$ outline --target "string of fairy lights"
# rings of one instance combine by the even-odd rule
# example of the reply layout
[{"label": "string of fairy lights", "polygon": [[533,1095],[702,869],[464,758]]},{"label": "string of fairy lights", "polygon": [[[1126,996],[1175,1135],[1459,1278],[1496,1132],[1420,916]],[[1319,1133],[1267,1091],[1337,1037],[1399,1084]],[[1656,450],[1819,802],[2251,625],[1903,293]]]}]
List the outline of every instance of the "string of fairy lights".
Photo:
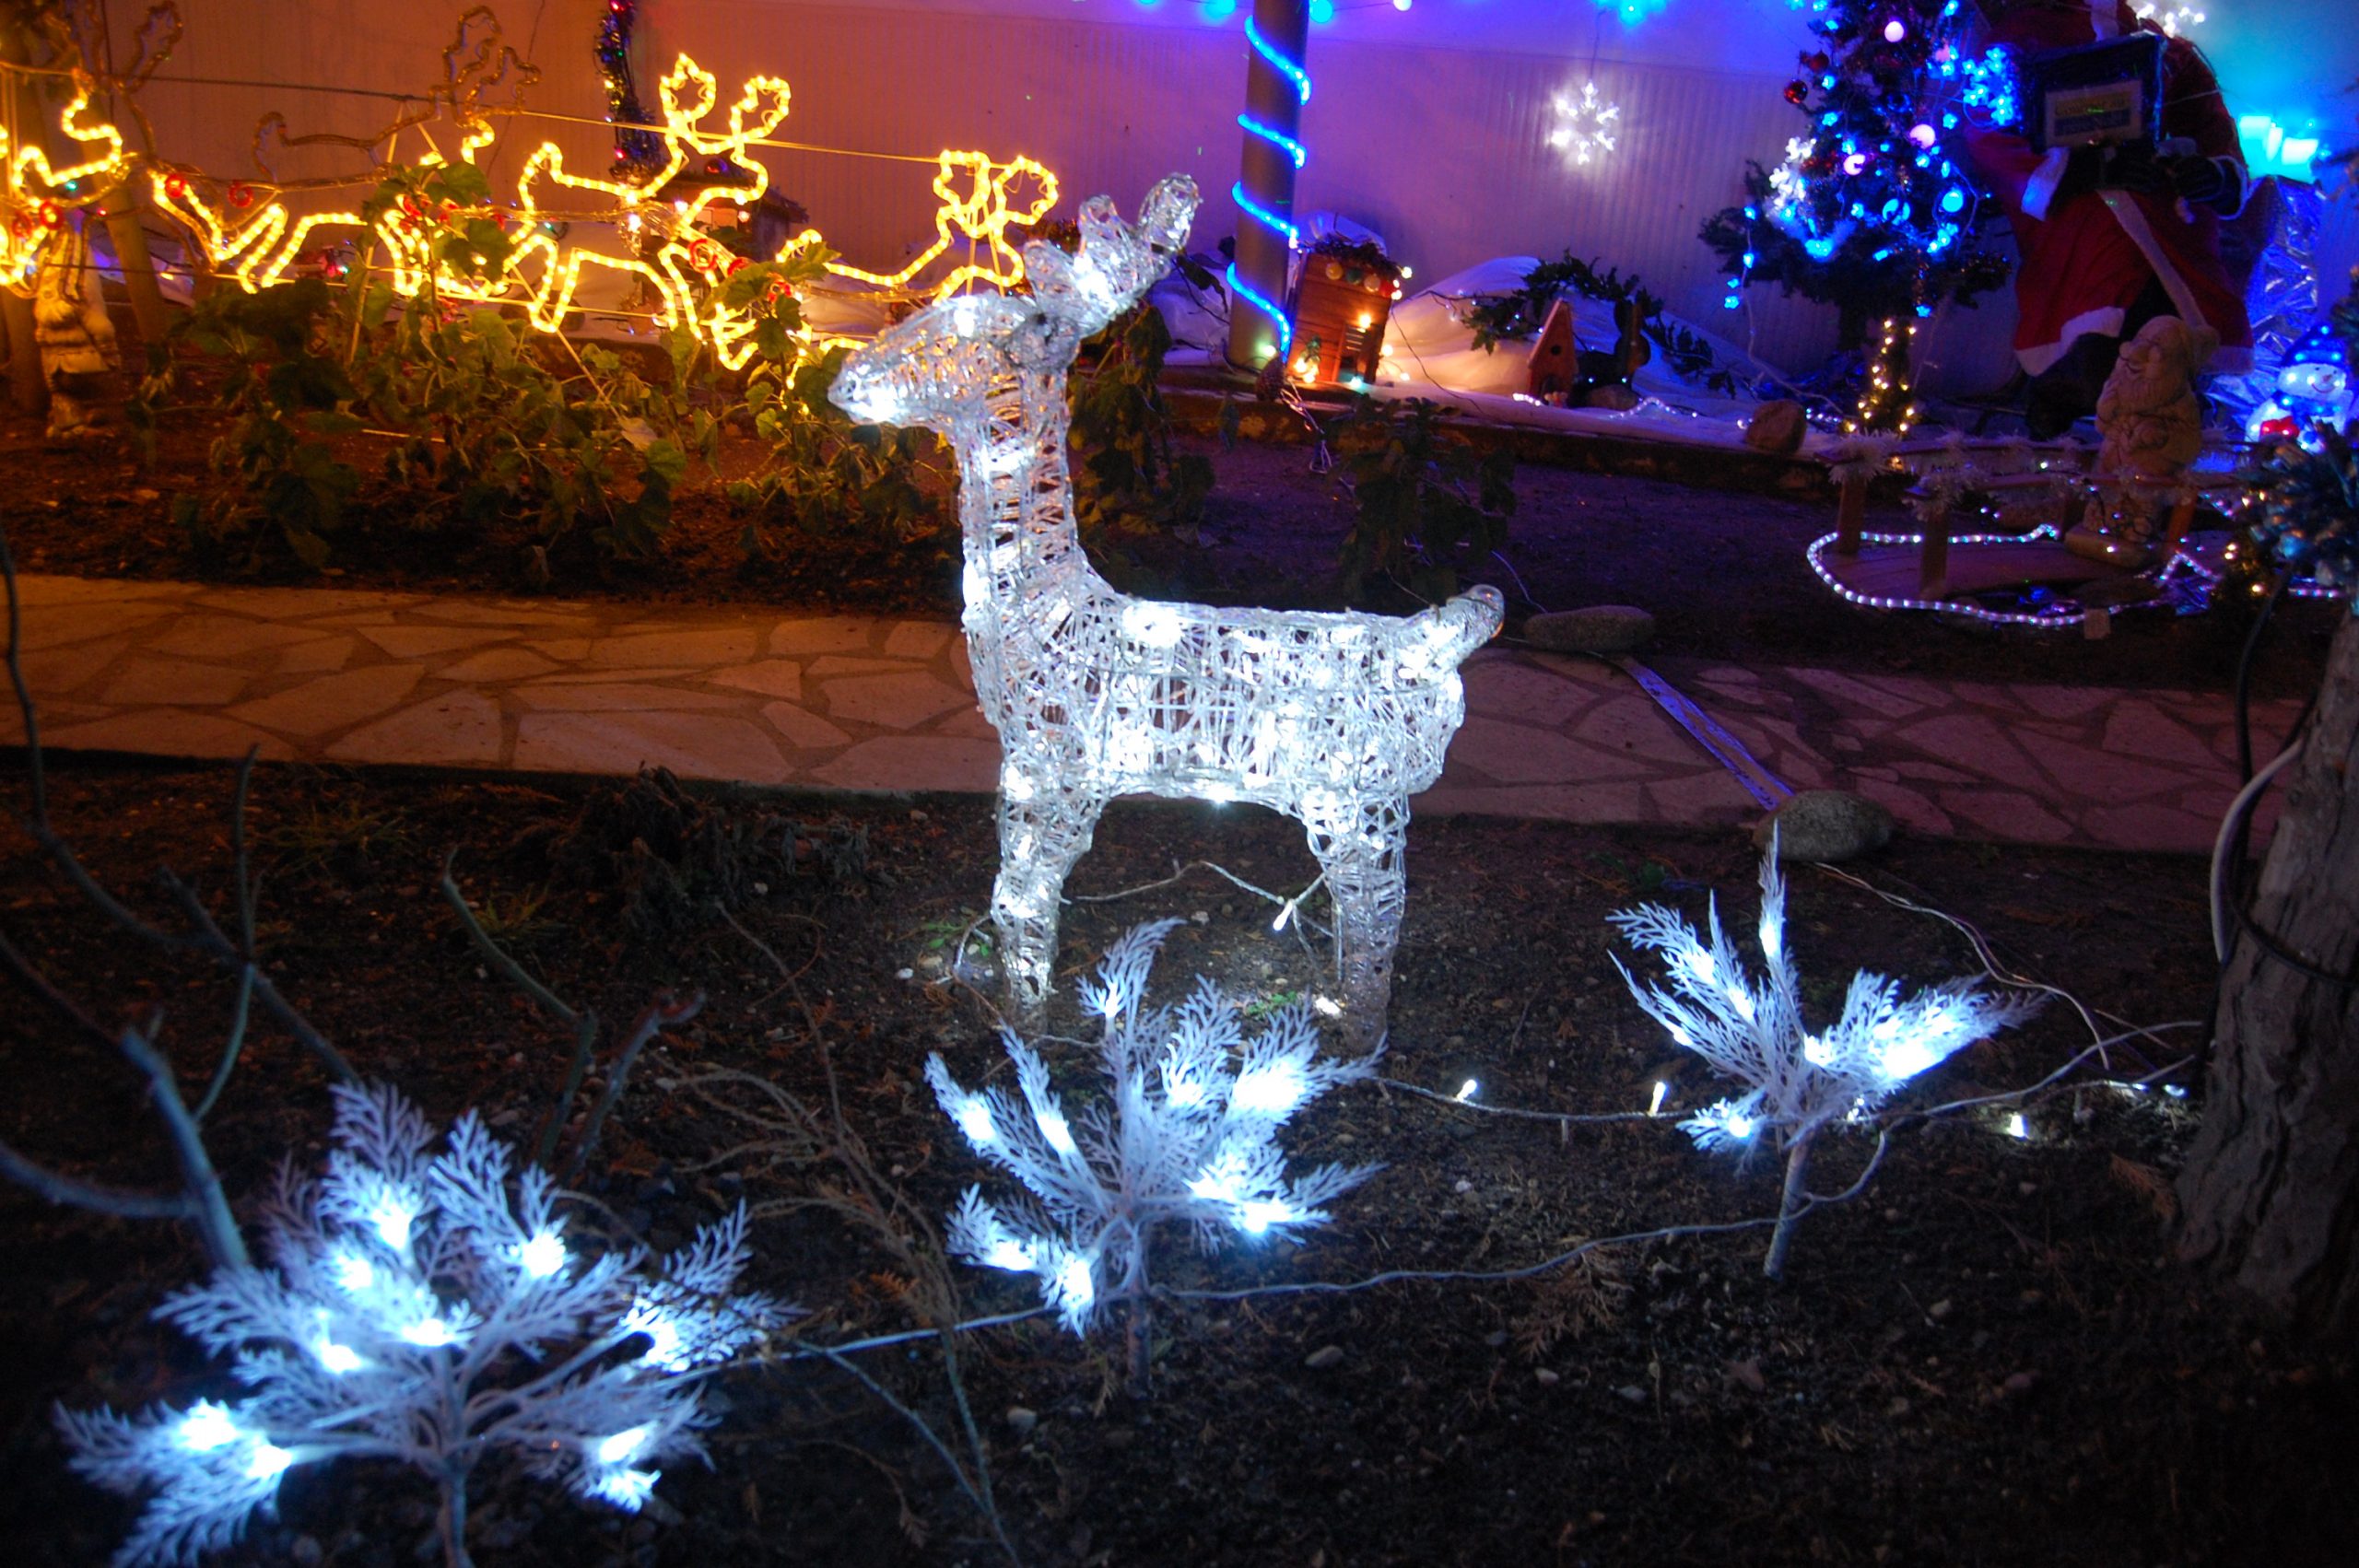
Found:
[{"label": "string of fairy lights", "polygon": [[[781,147],[931,166],[937,200],[934,241],[895,272],[868,271],[831,258],[816,228],[793,237],[774,259],[818,258],[825,274],[903,298],[939,298],[976,285],[1007,289],[1025,281],[1019,244],[1060,197],[1058,177],[1038,160],[948,148],[932,158],[860,152],[777,138],[792,100],[789,84],[775,76],[751,76],[725,106],[717,79],[684,53],[657,86],[661,122],[617,117],[645,112],[628,77],[633,0],[610,0],[596,46],[608,78],[610,117],[601,122],[486,100],[491,88],[519,88],[538,76],[502,43],[497,19],[480,7],[461,19],[440,79],[420,94],[379,94],[402,108],[373,137],[288,138],[281,116],[265,115],[256,135],[257,158],[273,128],[283,147],[323,139],[369,150],[372,166],[356,175],[283,181],[216,179],[194,168],[128,154],[121,132],[90,112],[97,93],[126,87],[80,65],[5,64],[11,75],[71,80],[76,90],[53,121],[59,139],[79,146],[79,155],[53,160],[39,134],[0,140],[0,284],[26,290],[72,208],[91,205],[135,178],[185,236],[187,255],[164,271],[223,278],[253,292],[313,273],[341,282],[358,265],[403,297],[521,306],[533,328],[557,333],[577,306],[583,278],[603,271],[634,279],[633,302],[596,312],[684,330],[710,344],[731,369],[749,358],[762,298],[742,308],[724,304],[719,285],[750,261],[701,227],[710,213],[755,209],[769,192],[769,170],[749,148]],[[289,194],[375,191],[405,156],[419,169],[475,164],[500,138],[499,123],[521,119],[606,125],[616,138],[611,170],[577,173],[554,141],[529,151],[509,201],[428,204],[413,193],[384,208],[349,199],[298,215]],[[486,219],[502,234],[497,261],[453,241]],[[619,244],[598,245],[571,231],[576,224],[611,228]]]}]

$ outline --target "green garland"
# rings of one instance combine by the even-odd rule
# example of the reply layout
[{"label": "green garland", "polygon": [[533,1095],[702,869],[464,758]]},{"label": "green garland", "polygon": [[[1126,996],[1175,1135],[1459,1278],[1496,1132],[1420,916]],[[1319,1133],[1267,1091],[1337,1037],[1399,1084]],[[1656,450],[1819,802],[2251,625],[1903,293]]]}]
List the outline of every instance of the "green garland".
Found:
[{"label": "green garland", "polygon": [[1700,335],[1663,316],[1661,300],[1644,287],[1635,275],[1625,279],[1614,267],[1600,272],[1595,263],[1576,257],[1568,250],[1558,262],[1541,263],[1526,275],[1521,289],[1478,306],[1471,316],[1474,346],[1489,351],[1501,340],[1528,338],[1543,324],[1548,310],[1568,287],[1586,298],[1613,305],[1634,300],[1639,309],[1643,333],[1661,350],[1666,363],[1677,375],[1725,393],[1736,391],[1736,377],[1719,366],[1713,349]]}]

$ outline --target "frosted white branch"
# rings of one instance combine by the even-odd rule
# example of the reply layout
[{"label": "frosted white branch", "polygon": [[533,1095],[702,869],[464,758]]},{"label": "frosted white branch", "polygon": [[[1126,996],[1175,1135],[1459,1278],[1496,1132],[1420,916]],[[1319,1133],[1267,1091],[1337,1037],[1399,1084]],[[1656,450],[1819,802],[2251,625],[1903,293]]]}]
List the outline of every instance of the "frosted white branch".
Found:
[{"label": "frosted white branch", "polygon": [[687,1369],[726,1359],[792,1312],[768,1297],[729,1292],[749,1257],[743,1208],[659,1263],[636,1247],[582,1256],[568,1242],[549,1176],[534,1167],[511,1177],[509,1151],[469,1112],[435,1153],[433,1129],[391,1088],[337,1086],[334,1145],[317,1186],[288,1169],[264,1209],[272,1268],[228,1270],[168,1299],[158,1313],[231,1363],[245,1398],[178,1410],[161,1404],[130,1419],[110,1410],[56,1412],[76,1469],[94,1482],[150,1500],[115,1561],[120,1564],[182,1562],[235,1543],[252,1515],[275,1502],[280,1475],[294,1466],[346,1457],[388,1457],[423,1469],[449,1486],[494,1445],[513,1449],[528,1471],[626,1510],[640,1506],[668,1459],[703,1456],[696,1431],[710,1422]]},{"label": "frosted white branch", "polygon": [[1765,969],[1759,977],[1749,972],[1720,920],[1714,899],[1702,934],[1674,910],[1652,905],[1610,917],[1635,947],[1662,955],[1667,984],[1643,984],[1614,960],[1640,1006],[1666,1028],[1673,1040],[1743,1088],[1681,1123],[1701,1147],[1748,1146],[1766,1134],[1781,1147],[1807,1140],[1829,1123],[1865,1120],[1907,1082],[1964,1048],[2032,1014],[2039,999],[1988,990],[1978,978],[1955,978],[1903,999],[1898,983],[1868,972],[1855,975],[1837,1021],[1814,1033],[1802,1012],[1799,977],[1785,935],[1785,889],[1773,840],[1761,872],[1762,904],[1755,933]]},{"label": "frosted white branch", "polygon": [[1025,1192],[998,1205],[970,1188],[951,1218],[950,1248],[977,1264],[1036,1275],[1045,1299],[1073,1331],[1083,1332],[1104,1300],[1134,1293],[1144,1279],[1151,1235],[1164,1223],[1187,1223],[1208,1250],[1227,1235],[1285,1235],[1328,1221],[1327,1205],[1379,1168],[1329,1164],[1291,1176],[1275,1135],[1298,1109],[1336,1085],[1372,1075],[1376,1058],[1348,1061],[1319,1058],[1319,1034],[1310,1008],[1300,1003],[1274,1013],[1256,1038],[1246,1039],[1238,1009],[1207,981],[1178,1007],[1149,1008],[1144,1001],[1149,968],[1164,939],[1182,921],[1137,927],[1110,947],[1087,994],[1104,1024],[1098,1047],[1107,1092],[1075,1117],[1069,1114],[1039,1055],[1010,1032],[1003,1043],[1016,1070],[1016,1089],[964,1090],[936,1053],[925,1071],[941,1105],[981,1158],[1015,1177]]}]

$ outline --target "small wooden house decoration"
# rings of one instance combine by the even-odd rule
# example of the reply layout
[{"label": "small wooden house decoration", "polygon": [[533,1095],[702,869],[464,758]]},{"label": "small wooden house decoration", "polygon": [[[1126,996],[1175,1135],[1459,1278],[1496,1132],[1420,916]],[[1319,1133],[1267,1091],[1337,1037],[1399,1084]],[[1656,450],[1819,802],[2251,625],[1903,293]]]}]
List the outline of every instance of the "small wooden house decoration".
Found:
[{"label": "small wooden house decoration", "polygon": [[1400,297],[1402,269],[1371,242],[1352,243],[1331,236],[1305,257],[1296,296],[1292,370],[1297,380],[1326,382],[1348,380],[1371,381],[1377,378],[1391,305]]},{"label": "small wooden house decoration", "polygon": [[1542,403],[1562,405],[1580,378],[1571,309],[1561,298],[1553,302],[1531,352],[1527,394]]}]

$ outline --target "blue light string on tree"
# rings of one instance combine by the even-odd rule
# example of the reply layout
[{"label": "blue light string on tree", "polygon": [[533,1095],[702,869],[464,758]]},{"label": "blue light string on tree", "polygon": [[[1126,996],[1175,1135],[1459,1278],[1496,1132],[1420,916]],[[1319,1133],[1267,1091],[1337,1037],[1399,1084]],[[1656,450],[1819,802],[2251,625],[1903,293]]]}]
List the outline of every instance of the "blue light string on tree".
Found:
[{"label": "blue light string on tree", "polygon": [[1859,315],[1931,314],[1936,300],[1953,295],[1965,299],[2003,276],[2002,263],[1976,246],[1973,228],[1981,193],[1944,145],[1960,129],[2015,124],[2022,114],[2013,64],[2001,48],[1974,52],[1965,43],[1957,0],[1796,0],[1819,41],[1784,91],[1788,101],[1806,114],[1806,130],[1788,143],[1782,165],[1748,176],[1745,203],[1714,216],[1706,236],[1725,261],[1723,307],[1739,309],[1743,290],[1753,281],[1777,281],[1817,298],[1848,302]]},{"label": "blue light string on tree", "polygon": [[[1264,36],[1249,15],[1244,25],[1247,41],[1259,56],[1297,89],[1301,104],[1309,103],[1312,81],[1303,64],[1287,56]],[[1293,328],[1283,308],[1245,283],[1233,261],[1226,270],[1226,280],[1233,298],[1245,299],[1271,322],[1277,333],[1281,360],[1291,353]],[[1299,229],[1288,219],[1250,198],[1241,180],[1233,186],[1232,195],[1241,213],[1284,238],[1290,252],[1299,242]],[[1285,154],[1298,171],[1307,162],[1307,149],[1300,141],[1257,120],[1248,112],[1238,115],[1239,127]]]}]

